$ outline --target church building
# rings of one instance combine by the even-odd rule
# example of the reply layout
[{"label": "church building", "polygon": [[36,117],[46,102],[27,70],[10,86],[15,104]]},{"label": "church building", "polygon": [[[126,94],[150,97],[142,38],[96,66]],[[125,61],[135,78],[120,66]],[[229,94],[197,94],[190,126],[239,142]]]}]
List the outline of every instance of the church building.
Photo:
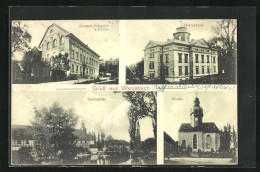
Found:
[{"label": "church building", "polygon": [[218,74],[218,54],[217,50],[210,47],[207,42],[203,39],[199,39],[195,40],[190,38],[190,33],[188,32],[186,27],[178,27],[177,32],[173,34],[173,38],[168,39],[166,42],[149,41],[144,50],[144,77],[150,79],[150,80],[163,77],[167,80],[171,82],[178,82],[182,80],[199,78],[205,76],[211,75]]},{"label": "church building", "polygon": [[199,152],[199,150],[202,152],[209,152],[213,149],[215,151],[219,150],[220,146],[220,131],[214,122],[203,122],[203,108],[200,107],[200,101],[198,97],[196,96],[193,107],[191,109],[190,114],[190,118],[191,122],[189,123],[182,123],[179,129],[178,134],[178,146],[179,146],[183,148],[191,147],[193,152]]}]

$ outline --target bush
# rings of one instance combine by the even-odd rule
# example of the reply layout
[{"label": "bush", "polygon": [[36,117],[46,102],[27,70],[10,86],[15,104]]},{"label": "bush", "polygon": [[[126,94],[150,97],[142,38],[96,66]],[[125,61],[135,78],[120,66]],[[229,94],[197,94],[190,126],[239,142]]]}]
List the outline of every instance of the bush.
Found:
[{"label": "bush", "polygon": [[35,164],[37,163],[34,159],[31,154],[32,148],[30,147],[21,147],[20,149],[16,151],[12,151],[12,164],[24,164],[22,165],[31,164]]}]

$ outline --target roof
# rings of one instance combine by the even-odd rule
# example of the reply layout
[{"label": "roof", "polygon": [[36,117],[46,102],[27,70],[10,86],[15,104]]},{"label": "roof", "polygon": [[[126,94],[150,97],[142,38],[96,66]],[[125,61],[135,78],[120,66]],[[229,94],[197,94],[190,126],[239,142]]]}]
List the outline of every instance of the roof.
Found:
[{"label": "roof", "polygon": [[[12,139],[17,140],[33,140],[32,127],[33,126],[19,125],[12,125],[12,129],[11,130],[12,134],[11,135]],[[81,130],[76,129],[74,132],[74,133],[78,138],[80,140],[94,140],[94,136],[90,134],[85,133]]]},{"label": "roof", "polygon": [[199,127],[192,127],[190,123],[184,123],[180,126],[179,131],[180,132],[198,132],[213,133],[219,133],[220,131],[216,125],[215,123],[201,123],[203,124]]},{"label": "roof", "polygon": [[99,55],[94,51],[87,45],[84,43],[72,33],[69,32],[58,25],[54,23],[52,25],[48,26],[48,27],[45,32],[44,36],[43,36],[41,41],[40,42],[38,47],[40,47],[41,44],[44,39],[45,36],[50,28],[54,26],[58,27],[60,29],[65,32],[65,36],[68,36],[74,38],[76,40],[86,48],[91,51],[91,52],[99,57],[101,56]]},{"label": "roof", "polygon": [[90,134],[85,133],[81,130],[76,129],[74,132],[74,133],[78,138],[80,140],[94,140],[94,136]]},{"label": "roof", "polygon": [[32,126],[18,125],[12,125],[11,134],[12,139],[15,140],[33,140],[31,130],[32,132],[31,127]]}]

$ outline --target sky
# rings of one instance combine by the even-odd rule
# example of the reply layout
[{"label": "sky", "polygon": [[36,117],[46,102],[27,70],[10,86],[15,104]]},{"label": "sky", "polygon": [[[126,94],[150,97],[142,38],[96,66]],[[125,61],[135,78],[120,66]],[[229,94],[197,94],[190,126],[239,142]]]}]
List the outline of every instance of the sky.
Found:
[{"label": "sky", "polygon": [[[21,21],[21,25],[28,25],[28,32],[32,35],[32,39],[30,45],[31,47],[38,46],[47,29],[47,27],[54,23],[58,25],[69,32],[72,33],[97,53],[99,54],[101,59],[106,59],[119,57],[119,24],[118,20],[25,20]],[[96,31],[94,25],[108,25],[107,30],[103,31]],[[18,60],[22,59],[22,53],[16,53],[14,58]],[[88,26],[92,25],[92,27]]]},{"label": "sky", "polygon": [[[21,125],[31,125],[31,123],[34,119],[34,112],[33,107],[36,107],[36,109],[40,109],[43,107],[50,107],[54,102],[58,102],[65,110],[72,109],[78,117],[78,123],[76,128],[79,129],[83,120],[84,121],[87,131],[98,131],[103,128],[105,134],[111,136],[116,139],[122,139],[127,141],[131,140],[130,139],[128,131],[129,125],[127,113],[130,106],[130,103],[124,99],[121,93],[115,93],[107,91],[102,92],[98,92],[64,91],[60,92],[44,91],[12,91],[12,111],[11,116],[12,120],[12,124]],[[144,140],[150,137],[153,137],[152,121],[148,118],[140,120],[140,126],[141,140]],[[88,97],[89,98],[105,98],[107,101],[89,101]]]},{"label": "sky", "polygon": [[[215,122],[215,123],[219,129],[223,129],[225,124],[229,123],[232,127],[234,125],[236,132],[237,126],[237,96],[236,91],[205,91],[203,92],[197,92],[198,97],[200,101],[200,105],[203,109],[204,114],[203,118],[203,122]],[[193,106],[193,102],[196,96],[196,93],[192,91],[188,92],[181,91],[179,92],[165,92],[164,101],[164,117],[163,115],[164,123],[164,129],[176,142],[178,139],[178,131],[182,123],[190,123],[190,110]],[[181,98],[184,100],[172,100],[172,98]]]},{"label": "sky", "polygon": [[[143,50],[150,40],[162,42],[166,42],[168,39],[172,39],[177,27],[185,25],[193,24],[193,26],[187,26],[187,31],[191,33],[190,39],[199,39],[204,38],[206,41],[211,38],[215,36],[214,31],[213,33],[212,27],[217,25],[218,20],[211,19],[209,20],[185,20],[180,20],[126,20],[126,44],[127,46],[125,56],[126,65],[133,64],[141,60],[144,56]],[[195,23],[198,26],[194,26]]]}]

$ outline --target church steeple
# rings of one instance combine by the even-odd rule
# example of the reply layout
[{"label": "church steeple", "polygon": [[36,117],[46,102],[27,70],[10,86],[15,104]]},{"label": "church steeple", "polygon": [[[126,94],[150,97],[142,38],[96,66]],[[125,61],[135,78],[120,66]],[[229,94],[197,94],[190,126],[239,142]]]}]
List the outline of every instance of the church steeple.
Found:
[{"label": "church steeple", "polygon": [[84,133],[88,132],[86,130],[86,128],[83,121],[82,120],[81,129]]},{"label": "church steeple", "polygon": [[197,94],[196,92],[196,96],[193,103],[194,104],[192,108],[191,109],[190,118],[191,116],[191,126],[194,127],[200,127],[202,124],[203,113],[203,109],[200,106],[200,101],[198,97],[197,98]]}]

